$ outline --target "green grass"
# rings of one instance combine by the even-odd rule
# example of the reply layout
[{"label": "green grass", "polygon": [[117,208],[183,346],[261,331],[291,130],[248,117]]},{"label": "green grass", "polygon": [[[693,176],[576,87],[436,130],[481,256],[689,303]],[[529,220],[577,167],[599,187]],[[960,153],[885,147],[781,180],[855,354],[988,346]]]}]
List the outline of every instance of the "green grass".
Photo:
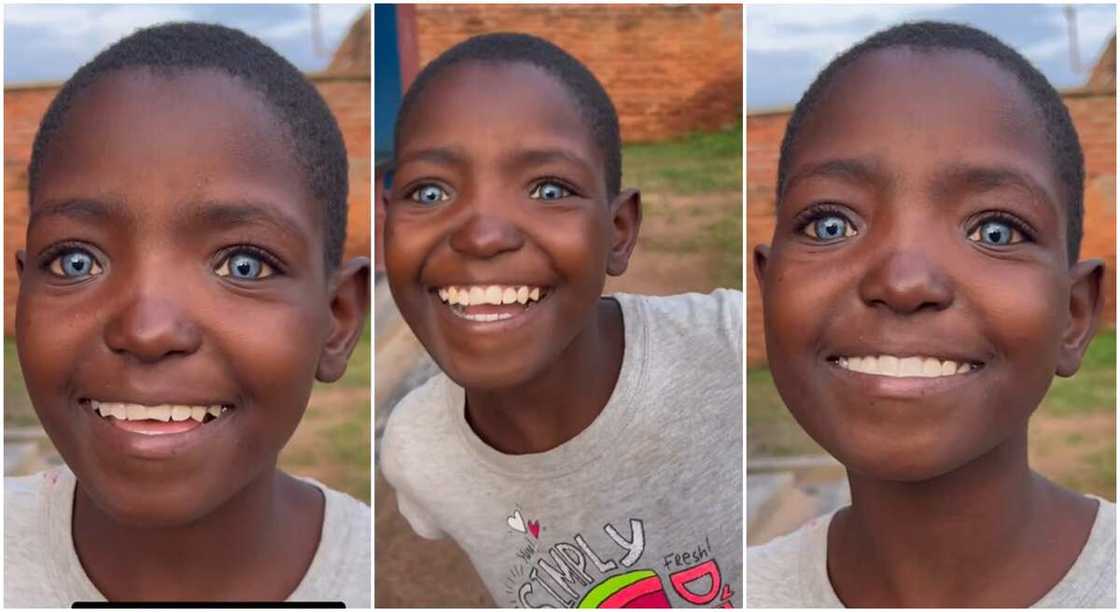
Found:
[{"label": "green grass", "polygon": [[654,143],[632,144],[623,146],[623,185],[639,187],[644,192],[664,192],[679,195],[691,195],[725,191],[742,192],[742,125],[738,124],[730,128],[714,133],[697,133],[678,139]]},{"label": "green grass", "polygon": [[1063,417],[1089,413],[1115,411],[1116,370],[1116,330],[1106,330],[1099,333],[1090,345],[1078,373],[1074,377],[1066,378],[1056,377],[1040,409],[1040,413]]}]

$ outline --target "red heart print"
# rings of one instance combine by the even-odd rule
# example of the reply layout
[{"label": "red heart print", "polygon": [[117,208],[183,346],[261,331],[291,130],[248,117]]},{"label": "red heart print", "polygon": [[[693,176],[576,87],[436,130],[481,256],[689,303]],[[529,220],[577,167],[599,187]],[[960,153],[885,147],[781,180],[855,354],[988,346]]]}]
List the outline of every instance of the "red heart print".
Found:
[{"label": "red heart print", "polygon": [[527,526],[529,530],[533,537],[539,539],[540,526],[538,521],[528,521]]}]

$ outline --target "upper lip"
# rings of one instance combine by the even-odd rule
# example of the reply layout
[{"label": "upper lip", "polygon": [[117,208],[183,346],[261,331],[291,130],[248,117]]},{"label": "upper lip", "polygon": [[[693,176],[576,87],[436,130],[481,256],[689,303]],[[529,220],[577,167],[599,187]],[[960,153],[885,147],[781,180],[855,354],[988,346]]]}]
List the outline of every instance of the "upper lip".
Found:
[{"label": "upper lip", "polygon": [[204,399],[196,397],[187,398],[177,397],[171,394],[162,395],[146,394],[139,394],[126,397],[111,395],[100,396],[94,395],[82,395],[78,396],[79,401],[97,401],[103,403],[120,403],[137,404],[147,406],[172,405],[205,406],[221,405],[226,406],[236,406],[235,402],[228,399]]}]

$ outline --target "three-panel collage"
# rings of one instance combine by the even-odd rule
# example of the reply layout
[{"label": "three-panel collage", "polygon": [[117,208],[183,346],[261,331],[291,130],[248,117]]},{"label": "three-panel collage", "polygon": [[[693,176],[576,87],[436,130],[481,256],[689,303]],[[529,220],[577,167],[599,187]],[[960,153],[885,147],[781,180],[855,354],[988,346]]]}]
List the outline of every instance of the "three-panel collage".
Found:
[{"label": "three-panel collage", "polygon": [[1117,608],[1116,4],[809,4],[792,0],[767,4],[354,4],[3,4],[3,571],[3,608],[782,608]]}]

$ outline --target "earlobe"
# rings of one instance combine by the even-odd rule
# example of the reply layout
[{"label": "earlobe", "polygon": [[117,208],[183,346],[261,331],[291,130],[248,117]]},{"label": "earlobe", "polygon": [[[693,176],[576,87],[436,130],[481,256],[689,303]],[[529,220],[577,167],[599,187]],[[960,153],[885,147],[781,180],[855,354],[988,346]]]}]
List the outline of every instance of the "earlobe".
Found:
[{"label": "earlobe", "polygon": [[22,249],[16,251],[15,256],[15,261],[17,274],[21,279],[24,268],[26,254],[24,250]]},{"label": "earlobe", "polygon": [[636,245],[641,223],[641,204],[639,191],[634,189],[627,189],[621,191],[611,204],[613,230],[611,248],[608,256],[607,273],[612,276],[619,276],[626,271],[632,253]]},{"label": "earlobe", "polygon": [[1103,304],[1101,289],[1103,282],[1104,265],[1102,261],[1094,259],[1078,262],[1070,271],[1071,282],[1068,325],[1063,334],[1059,351],[1056,372],[1059,376],[1069,377],[1076,373],[1089,344],[1095,334]]},{"label": "earlobe", "polygon": [[754,275],[760,288],[763,287],[766,268],[770,254],[770,245],[760,244],[754,248],[753,267]]},{"label": "earlobe", "polygon": [[346,262],[336,272],[337,277],[330,304],[331,329],[320,355],[316,376],[320,382],[334,382],[343,376],[350,357],[364,329],[370,301],[370,262],[368,258],[360,257]]}]

